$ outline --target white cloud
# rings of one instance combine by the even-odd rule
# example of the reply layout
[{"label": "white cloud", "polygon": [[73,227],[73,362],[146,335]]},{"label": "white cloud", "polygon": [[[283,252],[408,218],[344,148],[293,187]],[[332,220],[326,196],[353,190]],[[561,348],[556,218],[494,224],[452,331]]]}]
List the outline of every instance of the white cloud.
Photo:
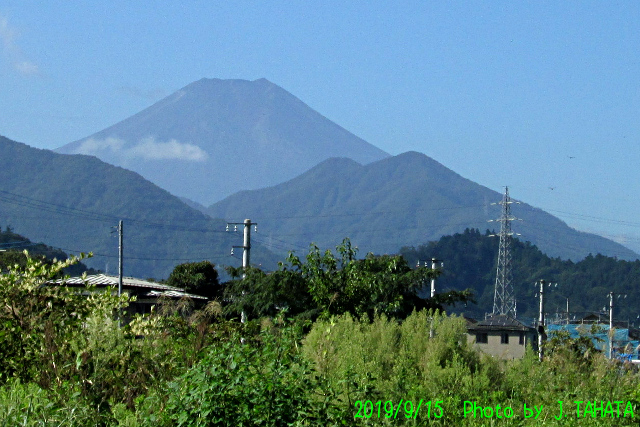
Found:
[{"label": "white cloud", "polygon": [[141,140],[136,144],[130,147],[126,147],[127,144],[122,139],[110,137],[103,140],[98,140],[91,138],[82,142],[74,152],[81,154],[94,155],[98,157],[115,155],[126,161],[139,159],[146,160],[166,160],[171,159],[193,161],[203,161],[208,158],[208,154],[198,146],[190,143],[183,143],[173,139],[166,142],[157,141],[152,137],[148,137]]},{"label": "white cloud", "polygon": [[78,154],[93,155],[100,157],[100,154],[105,154],[106,152],[117,153],[121,151],[126,141],[111,137],[103,140],[98,140],[91,138],[82,142],[74,152]]},{"label": "white cloud", "polygon": [[24,75],[39,75],[39,70],[38,66],[28,61],[18,61],[13,64],[15,70]]},{"label": "white cloud", "polygon": [[0,17],[0,38],[2,41],[4,49],[10,49],[14,45],[15,33],[9,26],[8,21],[5,17]]},{"label": "white cloud", "polygon": [[174,139],[167,142],[156,142],[154,138],[150,137],[143,140],[137,145],[127,151],[128,157],[136,157],[146,159],[174,159],[194,161],[203,161],[208,158],[208,154],[198,146],[188,143],[182,143]]},{"label": "white cloud", "polygon": [[0,38],[3,48],[2,52],[16,72],[26,76],[33,76],[39,74],[39,67],[34,63],[26,59],[22,51],[16,43],[17,33],[10,25],[6,17],[0,16]]}]

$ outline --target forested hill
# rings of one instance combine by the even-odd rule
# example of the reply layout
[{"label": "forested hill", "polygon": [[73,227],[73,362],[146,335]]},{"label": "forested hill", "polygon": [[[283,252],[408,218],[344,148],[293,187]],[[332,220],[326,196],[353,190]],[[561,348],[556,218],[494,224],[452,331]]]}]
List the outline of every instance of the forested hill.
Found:
[{"label": "forested hill", "polygon": [[[327,160],[294,179],[275,186],[259,190],[239,192],[209,207],[208,212],[212,217],[229,219],[257,218],[262,228],[262,235],[267,242],[273,240],[274,250],[284,242],[288,242],[287,250],[294,248],[306,248],[311,241],[322,247],[332,247],[347,237],[364,253],[395,253],[400,246],[414,246],[462,231],[466,228],[484,228],[489,220],[500,218],[500,206],[492,205],[502,200],[503,195],[463,177],[422,153],[408,152],[365,165],[346,158],[335,158]],[[597,235],[577,231],[556,217],[523,202],[512,207],[512,214],[523,221],[514,224],[514,231],[523,235],[547,254],[577,261],[592,253],[600,253],[634,261],[639,255],[620,244]]]},{"label": "forested hill", "polygon": [[[28,251],[30,257],[35,258],[42,258],[51,261],[55,259],[60,261],[69,259],[68,254],[59,249],[51,247],[43,243],[35,243],[25,237],[15,233],[9,227],[5,230],[0,229],[0,271],[4,271],[17,264],[21,265],[25,265],[26,257],[23,251]],[[96,271],[88,268],[85,264],[80,262],[66,268],[64,272],[72,276],[80,275],[85,272],[92,274]]]},{"label": "forested hill", "polygon": [[[114,229],[120,220],[124,220],[124,274],[128,276],[165,279],[176,265],[188,261],[209,260],[217,264],[240,265],[241,260],[229,257],[230,247],[242,244],[242,236],[225,232],[225,221],[213,219],[188,206],[176,197],[146,180],[136,173],[103,162],[94,157],[82,155],[64,155],[37,149],[0,136],[0,225],[12,227],[17,233],[62,249],[69,253],[94,252],[95,256],[86,262],[89,266],[113,274],[118,270],[118,239]],[[272,255],[258,243],[253,243],[252,259],[255,264],[275,263]]]},{"label": "forested hill", "polygon": [[[590,311],[600,311],[609,305],[608,293],[612,291],[627,296],[617,300],[614,312],[616,320],[637,322],[640,311],[640,260],[631,262],[601,255],[590,255],[579,262],[550,258],[530,243],[514,239],[512,248],[514,285],[519,317],[536,317],[538,310],[535,282],[543,279],[554,284],[545,295],[547,313],[566,312],[566,298],[569,298],[570,313],[577,315]],[[484,235],[476,229],[467,229],[462,233],[446,236],[437,241],[416,247],[403,247],[401,253],[411,265],[436,257],[444,262],[443,272],[437,282],[438,290],[473,288],[478,302],[461,310],[473,317],[481,317],[492,310],[499,241],[497,237],[490,237],[488,230]]]}]

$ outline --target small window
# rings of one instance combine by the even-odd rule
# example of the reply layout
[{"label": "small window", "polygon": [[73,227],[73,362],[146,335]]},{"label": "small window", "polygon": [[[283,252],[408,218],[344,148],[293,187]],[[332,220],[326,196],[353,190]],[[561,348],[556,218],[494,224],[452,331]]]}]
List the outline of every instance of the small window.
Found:
[{"label": "small window", "polygon": [[509,344],[509,334],[507,333],[502,333],[501,336],[501,344]]},{"label": "small window", "polygon": [[520,332],[519,341],[519,345],[525,345],[525,332]]},{"label": "small window", "polygon": [[480,343],[484,344],[488,343],[488,334],[486,333],[476,333],[476,343]]}]

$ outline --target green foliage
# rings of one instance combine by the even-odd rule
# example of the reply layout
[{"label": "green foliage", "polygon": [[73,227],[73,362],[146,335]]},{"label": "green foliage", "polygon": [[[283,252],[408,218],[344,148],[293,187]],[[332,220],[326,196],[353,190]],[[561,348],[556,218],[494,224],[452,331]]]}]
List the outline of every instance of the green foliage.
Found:
[{"label": "green foliage", "polygon": [[548,340],[545,344],[544,348],[548,355],[552,359],[557,359],[562,363],[574,364],[577,368],[589,371],[592,367],[593,362],[600,352],[596,349],[593,336],[603,331],[595,323],[593,325],[584,325],[584,329],[580,333],[578,337],[571,337],[569,332],[563,330],[553,331],[550,335]]},{"label": "green foliage", "polygon": [[231,275],[237,277],[244,273],[247,278],[229,284],[225,295],[231,302],[227,309],[229,313],[238,313],[243,310],[247,313],[258,316],[273,315],[279,310],[287,309],[290,316],[303,313],[307,316],[319,315],[325,318],[349,312],[356,317],[367,316],[370,320],[379,315],[401,318],[405,317],[415,309],[431,308],[442,309],[442,305],[469,301],[472,297],[470,291],[451,291],[431,300],[418,297],[419,292],[436,272],[427,268],[411,269],[402,256],[376,256],[369,254],[363,259],[356,259],[357,249],[352,246],[347,238],[336,248],[337,256],[330,249],[323,252],[313,244],[304,261],[291,252],[286,263],[281,263],[278,271],[268,274],[255,269],[241,270],[229,269]]},{"label": "green foliage", "polygon": [[202,262],[185,263],[177,265],[167,279],[167,284],[176,287],[183,288],[189,293],[208,297],[210,299],[214,299],[221,296],[221,289],[218,278],[218,274],[214,264],[208,261],[200,261]]},{"label": "green foliage", "polygon": [[[336,317],[329,320],[316,322],[304,341],[303,350],[306,357],[312,361],[316,372],[334,387],[340,387],[347,378],[357,381],[358,388],[376,390],[367,397],[371,400],[390,400],[397,403],[402,399],[417,403],[422,399],[442,399],[448,421],[457,419],[455,415],[459,413],[459,397],[482,395],[482,386],[500,387],[500,375],[493,361],[481,362],[480,356],[466,345],[464,319],[454,317],[447,317],[427,310],[413,313],[401,323],[383,316],[376,318],[373,322],[359,321],[348,315]],[[392,421],[397,425],[412,425],[410,421],[400,419]],[[349,400],[343,395],[343,401]]]},{"label": "green foliage", "polygon": [[65,405],[59,403],[52,399],[47,392],[33,383],[24,384],[15,379],[0,388],[0,426],[53,426],[86,427],[102,425],[107,420],[86,404],[75,395],[70,396]]},{"label": "green foliage", "polygon": [[65,261],[50,263],[33,259],[25,252],[26,263],[24,267],[17,265],[10,267],[8,271],[0,276],[0,304],[3,308],[0,312],[0,353],[3,363],[0,367],[0,378],[16,377],[25,382],[35,380],[44,387],[50,387],[53,383],[60,384],[68,375],[67,365],[71,364],[69,346],[73,337],[81,331],[83,324],[92,312],[110,312],[120,305],[126,303],[124,296],[121,301],[107,293],[98,293],[89,288],[84,290],[86,295],[79,291],[62,286],[48,285],[47,281],[59,276],[62,270],[78,260],[74,257]]},{"label": "green foliage", "polygon": [[[568,416],[560,421],[554,419],[560,399],[575,413],[574,401],[630,401],[638,413],[640,376],[635,366],[607,360],[586,337],[572,338],[562,333],[550,336],[543,362],[529,349],[523,359],[505,362],[483,356],[468,344],[463,318],[445,315],[439,310],[421,310],[402,317],[391,295],[407,298],[401,291],[425,276],[416,278],[401,258],[371,256],[359,261],[350,245],[343,245],[336,255],[312,250],[305,263],[293,257],[274,274],[248,269],[246,279],[235,283],[251,284],[240,306],[255,309],[254,314],[280,314],[242,324],[223,319],[221,303],[214,301],[197,311],[189,300],[163,301],[149,314],[118,323],[117,312],[128,302],[107,292],[99,293],[90,288],[73,289],[45,284],[70,262],[45,263],[26,256],[25,267],[15,266],[0,276],[0,348],[0,425],[55,426],[116,426],[140,427],[256,425],[279,426],[443,425],[480,426],[538,425],[557,426],[635,425],[637,419]],[[356,419],[357,402],[420,402],[425,402],[417,419],[376,417]],[[333,301],[324,299],[324,316],[314,323],[282,321],[282,308],[303,314],[307,304],[315,304],[309,283],[312,279],[319,295],[337,294]],[[475,401],[481,406],[511,406],[517,415],[513,420],[464,417],[463,401]],[[522,404],[546,407],[544,419],[522,419]],[[440,402],[443,418],[428,417],[426,404],[428,400]],[[361,304],[349,298],[351,294],[365,298],[366,283],[374,297]],[[306,296],[305,305],[296,305],[297,291]],[[340,315],[331,315],[334,306],[342,307]],[[346,291],[335,283],[354,288]]]},{"label": "green foliage", "polygon": [[[330,422],[337,415],[329,409],[333,406],[308,401],[318,386],[312,381],[307,364],[301,356],[297,342],[300,334],[298,328],[288,326],[264,329],[258,336],[243,343],[240,334],[232,335],[228,340],[209,346],[199,362],[182,376],[169,383],[165,391],[167,398],[160,415],[157,411],[141,414],[143,425],[151,424],[163,426],[221,426],[256,425],[272,426],[293,425],[334,425]],[[163,401],[153,394],[148,399],[153,405]]]},{"label": "green foliage", "polygon": [[[225,309],[228,314],[237,316],[243,311],[251,318],[257,318],[265,316],[276,317],[280,311],[286,311],[288,316],[307,318],[317,317],[317,311],[308,291],[307,282],[298,270],[280,262],[278,270],[270,273],[266,273],[256,268],[240,269],[231,268],[227,270],[235,279],[227,284],[225,293],[229,302]],[[241,280],[237,279],[244,274],[245,278]]]}]

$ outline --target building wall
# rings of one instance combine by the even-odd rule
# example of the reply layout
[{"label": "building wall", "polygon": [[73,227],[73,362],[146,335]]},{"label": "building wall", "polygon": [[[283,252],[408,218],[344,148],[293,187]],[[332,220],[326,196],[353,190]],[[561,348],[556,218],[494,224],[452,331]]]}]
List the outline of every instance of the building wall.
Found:
[{"label": "building wall", "polygon": [[[480,343],[476,342],[477,333],[467,333],[467,340],[468,344],[473,346],[478,349],[491,356],[503,359],[523,358],[527,346],[532,346],[534,337],[533,334],[523,332],[524,336],[524,341],[521,345],[520,336],[521,332],[517,331],[487,331],[487,343]],[[503,343],[503,334],[508,334],[508,343]]]}]

